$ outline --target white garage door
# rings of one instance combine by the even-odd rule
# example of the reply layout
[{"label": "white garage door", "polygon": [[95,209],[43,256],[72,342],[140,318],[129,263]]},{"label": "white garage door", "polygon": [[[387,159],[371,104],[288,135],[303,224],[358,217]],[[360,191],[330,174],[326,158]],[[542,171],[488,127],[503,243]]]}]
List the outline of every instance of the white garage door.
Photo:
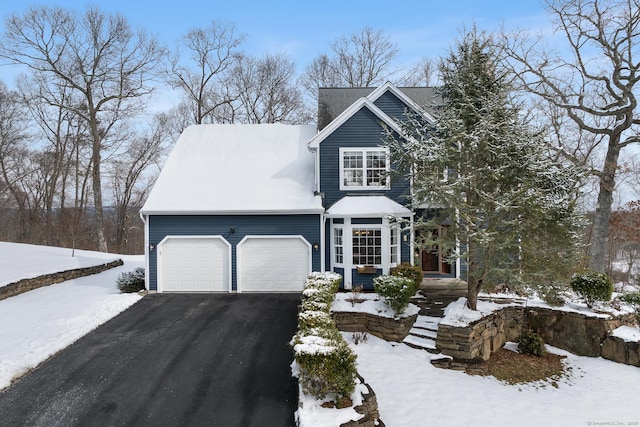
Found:
[{"label": "white garage door", "polygon": [[168,237],[159,246],[159,292],[201,292],[230,291],[230,246],[224,238],[218,237]]},{"label": "white garage door", "polygon": [[280,237],[247,236],[237,245],[238,263],[238,292],[298,292],[302,290],[306,279],[311,269],[311,246],[302,236]]}]

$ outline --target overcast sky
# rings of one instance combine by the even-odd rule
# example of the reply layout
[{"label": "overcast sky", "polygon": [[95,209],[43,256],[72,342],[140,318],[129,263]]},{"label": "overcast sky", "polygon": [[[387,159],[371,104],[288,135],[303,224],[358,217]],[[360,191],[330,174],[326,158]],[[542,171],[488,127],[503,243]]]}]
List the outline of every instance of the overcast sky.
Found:
[{"label": "overcast sky", "polygon": [[[353,33],[366,26],[384,30],[398,46],[400,51],[399,64],[411,64],[424,57],[437,58],[444,54],[461,29],[475,24],[478,28],[492,30],[500,27],[541,30],[550,27],[543,1],[539,0],[394,0],[300,0],[296,1],[274,0],[251,1],[235,0],[180,0],[176,1],[158,0],[67,0],[35,2],[20,0],[1,0],[0,15],[3,30],[5,18],[15,13],[21,14],[31,5],[56,5],[71,9],[82,10],[92,4],[107,12],[117,12],[123,14],[133,26],[140,26],[155,34],[168,46],[172,46],[180,35],[195,27],[206,27],[213,19],[235,23],[240,31],[247,36],[243,49],[249,54],[285,53],[293,57],[300,72],[318,54],[327,51],[331,42],[343,35]],[[0,67],[0,78],[10,85],[13,74],[5,67]]]}]

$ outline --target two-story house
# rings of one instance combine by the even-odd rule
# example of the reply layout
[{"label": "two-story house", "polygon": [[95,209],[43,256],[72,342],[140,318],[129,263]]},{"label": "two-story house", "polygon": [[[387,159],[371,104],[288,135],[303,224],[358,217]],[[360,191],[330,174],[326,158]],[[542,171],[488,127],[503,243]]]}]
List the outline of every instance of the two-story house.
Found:
[{"label": "two-story house", "polygon": [[343,288],[361,285],[371,289],[373,276],[389,273],[390,268],[402,262],[418,263],[429,276],[460,277],[460,264],[447,264],[438,248],[418,248],[412,224],[417,213],[408,208],[411,186],[408,179],[389,172],[394,168],[384,144],[385,132],[403,133],[398,123],[406,118],[406,114],[418,114],[428,121],[433,118],[418,105],[424,105],[434,96],[430,88],[398,88],[388,83],[378,88],[335,88],[319,89],[318,126],[273,124],[245,125],[232,124],[190,126],[180,136],[141,212],[145,222],[147,289],[160,292],[181,291],[273,292],[300,291],[309,271],[334,271],[343,275]]}]

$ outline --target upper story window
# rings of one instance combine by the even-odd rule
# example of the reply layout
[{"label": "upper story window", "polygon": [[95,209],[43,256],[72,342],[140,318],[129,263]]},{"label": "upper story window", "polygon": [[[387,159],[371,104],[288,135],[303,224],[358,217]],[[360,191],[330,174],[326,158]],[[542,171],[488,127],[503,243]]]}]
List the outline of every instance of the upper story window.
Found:
[{"label": "upper story window", "polygon": [[340,190],[372,189],[388,189],[389,156],[386,150],[378,147],[374,148],[340,148],[340,157],[341,161],[340,176],[341,181]]}]

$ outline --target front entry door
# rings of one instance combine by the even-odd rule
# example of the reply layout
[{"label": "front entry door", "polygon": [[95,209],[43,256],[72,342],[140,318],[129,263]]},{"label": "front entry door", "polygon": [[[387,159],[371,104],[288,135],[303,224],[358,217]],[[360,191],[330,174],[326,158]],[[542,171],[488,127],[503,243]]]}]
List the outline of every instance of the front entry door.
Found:
[{"label": "front entry door", "polygon": [[439,272],[439,261],[438,250],[428,249],[423,249],[421,258],[422,270],[425,272]]},{"label": "front entry door", "polygon": [[[442,250],[438,245],[434,244],[421,249],[421,264],[423,273],[438,274],[451,274],[452,270],[451,264],[447,262]],[[446,228],[440,227],[429,232],[432,235],[428,239],[423,236],[418,236],[417,240],[423,242],[437,240],[441,233],[446,232]]]}]

